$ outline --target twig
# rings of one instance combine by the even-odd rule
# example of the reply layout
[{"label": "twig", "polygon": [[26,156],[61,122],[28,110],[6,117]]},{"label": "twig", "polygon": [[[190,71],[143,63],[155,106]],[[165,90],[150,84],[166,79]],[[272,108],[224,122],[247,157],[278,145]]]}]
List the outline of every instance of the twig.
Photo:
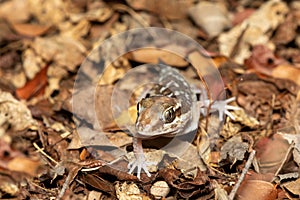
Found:
[{"label": "twig", "polygon": [[39,152],[49,159],[50,160],[55,163],[56,166],[58,163],[58,162],[51,157],[46,153],[45,153],[43,149],[41,149],[34,141],[33,145],[37,150],[37,152]]},{"label": "twig", "polygon": [[73,175],[69,172],[67,177],[59,194],[57,197],[57,200],[60,200],[64,195],[66,191],[69,186],[71,178],[71,175]]},{"label": "twig", "polygon": [[250,154],[248,159],[243,170],[241,175],[231,192],[228,197],[229,200],[233,200],[236,194],[236,193],[240,186],[242,182],[243,181],[245,176],[249,169],[254,158],[256,152],[255,151],[254,149]]}]

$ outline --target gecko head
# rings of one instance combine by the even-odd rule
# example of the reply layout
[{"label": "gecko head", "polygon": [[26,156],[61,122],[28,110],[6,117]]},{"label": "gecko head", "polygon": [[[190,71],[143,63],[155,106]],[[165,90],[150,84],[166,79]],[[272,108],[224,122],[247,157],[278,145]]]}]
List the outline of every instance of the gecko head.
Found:
[{"label": "gecko head", "polygon": [[188,120],[182,112],[181,104],[178,99],[165,96],[153,96],[146,98],[142,99],[137,105],[138,115],[136,122],[136,128],[138,136],[142,138],[148,138],[160,136],[170,136],[174,135],[182,130],[186,124]]}]

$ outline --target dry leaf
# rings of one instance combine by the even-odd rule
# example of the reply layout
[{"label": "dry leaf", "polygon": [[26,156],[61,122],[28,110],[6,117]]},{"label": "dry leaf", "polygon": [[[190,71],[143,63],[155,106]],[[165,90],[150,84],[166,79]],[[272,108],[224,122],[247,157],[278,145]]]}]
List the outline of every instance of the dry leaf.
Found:
[{"label": "dry leaf", "polygon": [[119,200],[120,199],[135,199],[150,200],[150,198],[141,193],[138,186],[134,183],[132,183],[128,184],[127,182],[121,183],[122,182],[117,182],[115,185],[116,194]]},{"label": "dry leaf", "polygon": [[281,164],[284,160],[286,154],[289,147],[288,143],[278,134],[275,134],[274,137],[270,138],[263,138],[258,141],[255,147],[255,149],[257,152],[256,156],[259,163],[260,171],[262,173],[274,173],[277,171]]},{"label": "dry leaf", "polygon": [[20,102],[13,97],[10,93],[0,91],[0,126],[2,129],[9,126],[12,128],[17,131],[19,130],[23,130],[35,124],[36,122],[32,118],[30,111],[26,106],[26,105],[21,102]]},{"label": "dry leaf", "polygon": [[297,195],[299,198],[300,194],[300,179],[298,178],[297,180],[286,183],[283,184],[284,188],[288,190],[288,191],[294,195]]},{"label": "dry leaf", "polygon": [[231,23],[228,16],[228,12],[224,4],[219,3],[204,1],[200,1],[197,5],[190,8],[189,9],[189,14],[196,24],[201,27],[207,32],[210,37],[214,37],[218,35],[225,29],[230,27]]},{"label": "dry leaf", "polygon": [[284,44],[288,44],[290,42],[296,37],[297,33],[296,31],[297,27],[297,20],[296,16],[292,15],[295,13],[293,12],[292,12],[288,14],[285,21],[279,26],[272,40],[273,40],[276,45]]},{"label": "dry leaf", "polygon": [[251,56],[245,60],[245,64],[248,68],[253,69],[257,72],[262,73],[267,75],[271,75],[273,70],[274,69],[280,64],[285,62],[283,59],[276,57],[272,51],[267,47],[263,45],[257,45],[253,47],[253,48]]},{"label": "dry leaf", "polygon": [[4,18],[11,22],[22,22],[27,21],[30,17],[30,11],[28,5],[28,1],[20,0],[14,0],[10,1],[6,1],[1,3],[0,6],[0,18]]},{"label": "dry leaf", "polygon": [[243,21],[251,16],[255,11],[254,9],[248,8],[247,10],[247,8],[239,12],[234,14],[234,16],[232,20],[232,23],[234,26],[239,24],[243,22]]},{"label": "dry leaf", "polygon": [[277,191],[274,185],[268,182],[263,181],[259,180],[249,180],[243,182],[237,193],[237,200],[275,200],[277,197]]},{"label": "dry leaf", "polygon": [[181,56],[171,53],[171,52],[159,49],[149,48],[143,48],[145,49],[141,49],[134,51],[130,52],[125,55],[128,59],[133,60],[137,62],[145,63],[149,63],[156,64],[160,62],[161,61],[166,64],[171,66],[175,66],[182,67],[189,65],[188,64]]},{"label": "dry leaf", "polygon": [[[85,48],[83,48],[81,43],[71,38],[58,36],[57,37],[37,38],[33,41],[32,47],[38,55],[48,62],[53,62],[57,63],[60,67],[65,67],[70,71],[75,71],[76,67],[80,65],[84,59],[84,54]],[[55,77],[55,74],[51,75]]]},{"label": "dry leaf", "polygon": [[17,157],[9,161],[7,166],[9,170],[14,171],[26,173],[32,176],[36,176],[38,175],[38,171],[42,164],[40,161],[34,161],[28,158],[24,157]]},{"label": "dry leaf", "polygon": [[300,86],[300,69],[288,64],[284,64],[277,66],[272,72],[272,76],[276,78],[287,79],[292,81],[296,83]]},{"label": "dry leaf", "polygon": [[70,18],[72,22],[77,22],[86,20],[100,22],[104,22],[110,18],[113,14],[113,10],[104,3],[104,2],[103,2],[98,1],[94,2],[89,5],[89,9],[85,12],[79,13],[70,13]]},{"label": "dry leaf", "polygon": [[33,37],[42,35],[45,34],[49,29],[51,27],[46,25],[30,24],[12,23],[12,26],[14,30],[18,33],[22,35]]},{"label": "dry leaf", "polygon": [[47,84],[48,79],[47,74],[47,72],[49,65],[47,65],[38,73],[36,75],[33,79],[27,82],[25,86],[16,90],[16,94],[18,98],[23,99],[29,99],[35,96],[38,96],[44,93],[44,90]]},{"label": "dry leaf", "polygon": [[220,158],[223,160],[227,159],[228,156],[229,161],[233,163],[233,164],[237,161],[239,160],[240,161],[244,159],[245,155],[245,154],[248,150],[249,146],[247,143],[243,142],[242,143],[242,138],[239,136],[234,136],[225,142],[221,149],[221,153]]},{"label": "dry leaf", "polygon": [[294,161],[298,164],[299,167],[300,165],[300,137],[299,133],[295,134],[287,134],[281,133],[282,137],[287,140],[289,144],[290,144],[294,143],[294,147],[293,152]]},{"label": "dry leaf", "polygon": [[101,191],[108,193],[114,197],[115,195],[115,190],[114,185],[110,182],[99,176],[95,174],[84,174],[80,176],[80,180],[86,184],[87,184]]},{"label": "dry leaf", "polygon": [[1,191],[12,196],[13,196],[17,195],[19,191],[20,191],[18,186],[16,182],[9,177],[4,175],[1,175],[0,178],[0,198],[1,196]]},{"label": "dry leaf", "polygon": [[231,57],[238,63],[242,64],[245,58],[250,57],[250,47],[254,45],[260,44],[264,44],[273,50],[275,45],[269,41],[269,37],[266,33],[273,31],[278,25],[284,21],[285,17],[289,10],[285,2],[278,0],[272,0],[266,2],[254,13],[247,19],[240,24],[231,29],[229,32],[223,33],[219,36],[220,48],[220,52],[225,55]]},{"label": "dry leaf", "polygon": [[192,3],[192,1],[188,0],[183,1],[179,0],[157,0],[153,1],[143,0],[127,0],[126,2],[132,7],[137,10],[146,10],[154,13],[162,17],[165,17],[172,20],[177,19],[181,19],[186,17],[188,8]]},{"label": "dry leaf", "polygon": [[152,186],[150,190],[150,193],[157,199],[165,198],[167,196],[170,191],[170,187],[168,185],[165,181],[159,181],[155,182]]},{"label": "dry leaf", "polygon": [[65,5],[63,1],[61,0],[50,1],[36,0],[30,0],[25,2],[29,3],[28,4],[31,14],[38,20],[40,24],[53,25],[58,25],[66,19],[68,14],[65,9]]}]

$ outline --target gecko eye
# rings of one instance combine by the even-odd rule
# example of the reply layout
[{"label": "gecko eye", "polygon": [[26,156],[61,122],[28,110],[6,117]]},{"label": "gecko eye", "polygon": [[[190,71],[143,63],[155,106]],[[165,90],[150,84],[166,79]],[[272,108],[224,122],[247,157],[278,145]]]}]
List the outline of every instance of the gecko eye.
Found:
[{"label": "gecko eye", "polygon": [[140,110],[141,109],[140,106],[141,108],[140,102],[138,102],[137,107],[137,116],[139,116]]},{"label": "gecko eye", "polygon": [[166,109],[163,113],[163,121],[166,123],[171,123],[175,118],[175,113],[173,109],[173,107],[170,107]]}]

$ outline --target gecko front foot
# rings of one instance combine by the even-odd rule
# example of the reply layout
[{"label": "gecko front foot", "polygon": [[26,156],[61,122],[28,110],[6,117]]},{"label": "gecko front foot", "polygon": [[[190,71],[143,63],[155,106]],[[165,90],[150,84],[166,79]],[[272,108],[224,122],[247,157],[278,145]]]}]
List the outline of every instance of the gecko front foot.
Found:
[{"label": "gecko front foot", "polygon": [[151,175],[149,171],[148,170],[148,166],[150,166],[154,164],[154,162],[147,162],[145,158],[144,154],[135,154],[135,159],[128,164],[129,174],[133,173],[133,172],[137,167],[137,178],[140,179],[140,175],[142,170],[146,173],[148,177],[151,177]]}]

